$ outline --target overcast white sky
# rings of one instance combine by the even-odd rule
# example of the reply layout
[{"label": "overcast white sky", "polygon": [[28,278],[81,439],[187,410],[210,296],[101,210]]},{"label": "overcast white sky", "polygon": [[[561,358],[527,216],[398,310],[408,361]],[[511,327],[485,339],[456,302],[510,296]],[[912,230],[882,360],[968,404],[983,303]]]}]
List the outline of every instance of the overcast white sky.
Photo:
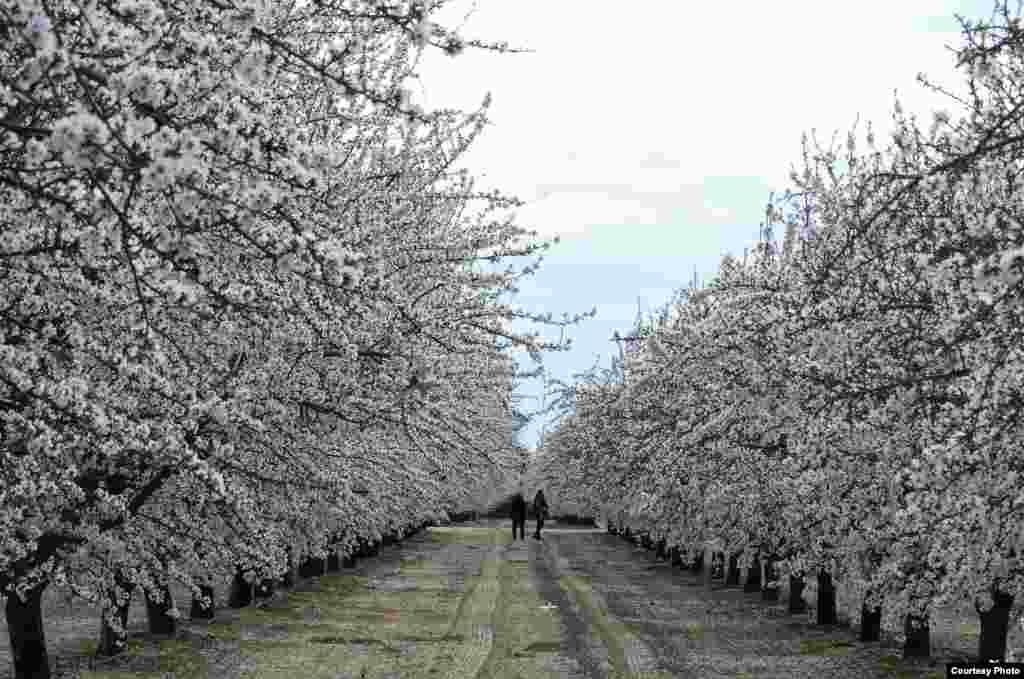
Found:
[{"label": "overcast white sky", "polygon": [[[564,240],[550,250],[539,272],[523,284],[513,303],[534,312],[577,313],[598,306],[597,318],[570,329],[574,350],[545,357],[551,376],[567,381],[599,359],[606,368],[616,347],[608,338],[631,329],[639,302],[644,311],[657,309],[697,273],[703,281],[713,277],[723,252],[739,254],[755,240],[770,192],[794,188],[788,177],[791,164],[802,170],[800,136],[814,129],[826,149],[835,131],[840,149],[859,112],[858,139],[863,140],[869,119],[882,148],[893,128],[891,116],[895,88],[904,111],[917,113],[925,130],[936,107],[958,112],[956,103],[915,83],[918,71],[952,91],[963,92],[963,77],[954,71],[952,48],[963,44],[953,12],[975,19],[992,17],[993,1],[901,0],[791,0],[715,3],[639,0],[613,2],[602,0],[455,0],[432,18],[468,37],[535,50],[532,54],[499,54],[470,50],[455,59],[429,49],[422,59],[413,99],[428,108],[453,107],[476,111],[488,90],[494,98],[488,116],[492,122],[459,163],[480,178],[477,189],[497,188],[530,203],[517,212],[518,224]],[[526,431],[522,443],[536,446],[539,422]],[[540,383],[521,388],[523,397],[540,396]],[[557,339],[558,329],[540,327],[548,338]]]}]

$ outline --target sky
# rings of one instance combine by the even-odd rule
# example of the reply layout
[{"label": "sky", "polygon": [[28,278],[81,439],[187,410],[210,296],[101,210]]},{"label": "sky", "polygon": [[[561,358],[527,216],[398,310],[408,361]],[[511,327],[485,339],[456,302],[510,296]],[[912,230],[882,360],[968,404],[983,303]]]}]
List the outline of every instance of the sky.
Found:
[{"label": "sky", "polygon": [[[638,311],[654,312],[695,276],[703,283],[715,276],[723,253],[741,254],[756,241],[770,194],[796,188],[788,177],[792,166],[802,173],[801,133],[815,131],[821,146],[841,149],[859,114],[857,134],[861,150],[869,121],[882,149],[893,129],[894,89],[905,112],[918,114],[919,126],[927,131],[933,109],[960,112],[958,103],[915,82],[919,72],[952,92],[965,92],[963,75],[955,71],[953,49],[964,44],[954,12],[973,20],[992,18],[993,2],[926,0],[835,2],[780,0],[773,2],[702,3],[632,0],[628,3],[573,0],[454,0],[431,18],[469,39],[507,43],[534,53],[500,54],[470,49],[454,59],[429,48],[420,61],[412,99],[426,108],[478,109],[488,91],[493,97],[487,127],[455,166],[469,169],[478,180],[475,190],[499,189],[528,203],[514,212],[518,225],[563,240],[548,251],[539,271],[523,281],[510,303],[532,313],[577,314],[597,307],[597,316],[565,329],[573,350],[545,354],[544,365],[550,376],[568,383],[597,362],[604,368],[618,351],[612,332],[629,333]],[[522,409],[538,407],[544,386],[537,380],[524,382],[518,390]],[[558,341],[559,328],[516,321],[512,327]],[[520,443],[534,449],[544,423],[538,420],[521,432]],[[525,354],[517,355],[522,369],[534,367]]]}]

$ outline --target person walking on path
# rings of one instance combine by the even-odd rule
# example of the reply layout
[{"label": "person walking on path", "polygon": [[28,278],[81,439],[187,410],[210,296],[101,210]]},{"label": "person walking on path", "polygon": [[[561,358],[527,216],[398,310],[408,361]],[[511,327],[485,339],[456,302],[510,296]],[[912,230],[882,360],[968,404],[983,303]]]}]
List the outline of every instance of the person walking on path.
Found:
[{"label": "person walking on path", "polygon": [[538,490],[533,501],[533,508],[536,519],[536,532],[534,536],[535,539],[541,539],[541,532],[544,521],[548,515],[548,505],[542,490]]},{"label": "person walking on path", "polygon": [[513,539],[516,540],[517,526],[520,539],[525,539],[525,525],[527,513],[527,504],[521,492],[517,492],[512,501],[512,505]]}]

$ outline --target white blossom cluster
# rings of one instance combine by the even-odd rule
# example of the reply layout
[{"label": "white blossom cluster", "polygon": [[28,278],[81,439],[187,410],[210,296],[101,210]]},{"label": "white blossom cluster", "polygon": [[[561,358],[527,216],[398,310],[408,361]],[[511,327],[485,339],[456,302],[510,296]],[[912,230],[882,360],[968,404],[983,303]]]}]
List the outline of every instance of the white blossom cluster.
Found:
[{"label": "white blossom cluster", "polygon": [[279,576],[294,562],[420,524],[476,502],[513,467],[517,421],[509,404],[517,375],[507,350],[518,345],[534,354],[557,346],[511,330],[507,320],[518,313],[496,299],[511,288],[521,271],[481,276],[475,261],[533,256],[546,246],[490,214],[522,203],[497,193],[475,194],[466,175],[445,170],[487,125],[486,112],[425,114],[412,104],[404,81],[413,74],[412,53],[430,46],[454,55],[467,46],[506,52],[506,47],[463,40],[428,17],[440,2],[351,0],[343,3],[221,2],[176,4],[150,0],[80,3],[1,0],[0,10],[0,428],[0,590],[23,618],[8,620],[13,642],[28,641],[41,590],[56,582],[105,607],[105,624],[121,635],[116,607],[120,583],[140,584],[157,600],[170,579],[198,588],[237,569],[251,579]]}]

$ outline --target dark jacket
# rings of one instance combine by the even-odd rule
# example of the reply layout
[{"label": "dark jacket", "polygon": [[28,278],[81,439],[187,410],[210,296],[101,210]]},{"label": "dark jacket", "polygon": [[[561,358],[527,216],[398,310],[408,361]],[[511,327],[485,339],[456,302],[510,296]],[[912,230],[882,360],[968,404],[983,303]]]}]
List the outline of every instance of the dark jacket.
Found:
[{"label": "dark jacket", "polygon": [[512,500],[512,518],[521,521],[525,521],[527,512],[527,505],[524,497],[519,493],[517,493]]},{"label": "dark jacket", "polygon": [[538,490],[533,502],[533,508],[535,516],[539,516],[546,519],[548,516],[548,505],[542,490]]}]

